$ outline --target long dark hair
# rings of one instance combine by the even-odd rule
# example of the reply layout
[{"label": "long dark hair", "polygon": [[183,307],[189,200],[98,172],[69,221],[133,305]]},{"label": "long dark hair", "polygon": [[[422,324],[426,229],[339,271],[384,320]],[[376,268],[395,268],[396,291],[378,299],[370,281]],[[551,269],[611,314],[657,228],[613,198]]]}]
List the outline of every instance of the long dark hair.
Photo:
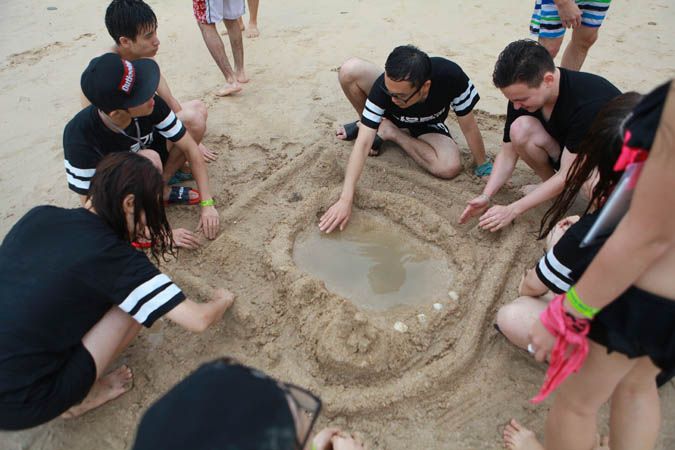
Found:
[{"label": "long dark hair", "polygon": [[115,152],[107,155],[98,163],[95,174],[92,179],[88,195],[97,214],[122,240],[129,242],[130,238],[125,215],[122,206],[124,198],[130,194],[134,194],[134,213],[137,227],[140,214],[144,210],[147,224],[148,237],[152,243],[150,250],[156,262],[159,263],[159,256],[165,257],[167,253],[174,255],[171,229],[166,217],[162,199],[163,181],[160,173],[149,159],[131,152]]},{"label": "long dark hair", "polygon": [[628,92],[614,98],[598,113],[585,137],[581,143],[575,160],[570,167],[565,183],[564,189],[544,215],[541,222],[538,239],[544,238],[556,224],[564,216],[580,190],[595,168],[598,172],[598,179],[593,188],[590,201],[583,214],[587,214],[593,205],[602,205],[620,179],[622,172],[615,172],[613,168],[623,146],[623,123],[643,96],[635,92]]}]

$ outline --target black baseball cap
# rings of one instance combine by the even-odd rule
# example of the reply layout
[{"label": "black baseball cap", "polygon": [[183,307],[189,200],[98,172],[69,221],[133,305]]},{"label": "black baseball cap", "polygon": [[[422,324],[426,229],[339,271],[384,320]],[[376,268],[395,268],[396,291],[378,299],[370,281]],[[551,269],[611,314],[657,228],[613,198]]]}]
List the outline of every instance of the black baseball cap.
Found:
[{"label": "black baseball cap", "polygon": [[105,111],[110,111],[138,106],[149,100],[154,95],[159,83],[160,71],[156,62],[149,58],[142,58],[131,61],[125,59],[114,53],[107,53],[91,60],[81,77],[81,87],[84,94],[94,106]]},{"label": "black baseball cap", "polygon": [[239,365],[232,365],[217,360],[203,365],[174,387],[147,410],[140,422],[132,450],[187,450],[296,450],[295,424],[286,395],[274,380],[263,375],[257,376],[255,371]]}]

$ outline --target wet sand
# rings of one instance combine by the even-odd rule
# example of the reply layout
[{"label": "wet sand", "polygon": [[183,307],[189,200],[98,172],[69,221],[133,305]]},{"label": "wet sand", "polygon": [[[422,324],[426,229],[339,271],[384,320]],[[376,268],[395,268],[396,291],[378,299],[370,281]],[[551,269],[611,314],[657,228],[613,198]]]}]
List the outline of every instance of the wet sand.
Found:
[{"label": "wet sand", "polygon": [[[337,84],[336,69],[353,54],[382,64],[394,45],[414,43],[431,55],[448,57],[462,66],[482,95],[475,112],[489,154],[496,155],[501,139],[506,102],[490,80],[495,57],[509,41],[527,36],[530,2],[400,2],[372,1],[262,2],[259,15],[260,39],[244,39],[247,77],[251,80],[241,93],[224,99],[214,96],[223,79],[204,46],[188,1],[150,1],[159,19],[160,51],[156,58],[177,99],[200,99],[210,108],[206,144],[221,154],[218,161],[208,166],[223,231],[197,251],[183,251],[163,268],[191,298],[206,299],[213,286],[226,286],[238,295],[234,306],[216,326],[199,336],[163,320],[141,333],[119,360],[134,369],[136,387],[119,399],[75,420],[57,419],[33,430],[0,434],[0,449],[129,448],[139,419],[148,405],[202,362],[227,354],[281,379],[305,386],[322,396],[325,406],[317,426],[334,425],[363,433],[374,449],[498,449],[503,426],[511,416],[540,433],[551,400],[535,406],[529,404],[544,377],[544,367],[511,345],[492,328],[497,308],[516,297],[520,274],[543,254],[543,243],[534,240],[545,205],[527,213],[503,231],[493,234],[456,223],[466,201],[481,191],[483,183],[472,174],[472,158],[453,115],[447,122],[461,149],[464,171],[450,182],[428,176],[396,146],[386,142],[379,158],[369,158],[357,188],[354,216],[369,215],[445,253],[456,272],[449,284],[457,299],[444,292],[427,304],[374,312],[357,307],[296,266],[292,254],[295,241],[338,198],[351,145],[334,139],[335,126],[357,118]],[[79,109],[79,78],[89,59],[111,43],[103,24],[104,4],[72,0],[36,5],[0,0],[0,87],[2,150],[0,237],[35,204],[77,207],[79,202],[66,186],[61,139],[64,125]],[[675,74],[675,7],[665,0],[651,2],[616,0],[583,69],[603,75],[623,90],[646,92]],[[661,388],[662,422],[657,449],[675,448],[675,384]],[[172,226],[196,227],[198,209],[181,207],[168,210]],[[531,171],[519,163],[512,180],[515,187],[537,181]],[[517,198],[517,189],[502,189],[495,201],[504,204]],[[599,431],[607,431],[608,409],[602,408]],[[407,325],[405,333],[394,329],[396,321]]]}]

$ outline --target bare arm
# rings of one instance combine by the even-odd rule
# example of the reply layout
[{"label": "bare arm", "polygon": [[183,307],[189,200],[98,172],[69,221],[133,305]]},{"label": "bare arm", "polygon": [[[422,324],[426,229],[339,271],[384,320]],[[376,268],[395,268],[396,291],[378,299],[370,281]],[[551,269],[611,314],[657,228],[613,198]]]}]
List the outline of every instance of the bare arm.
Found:
[{"label": "bare arm", "polygon": [[484,163],[486,159],[485,149],[483,139],[474,117],[473,112],[470,112],[463,116],[457,116],[457,120],[461,130],[466,139],[467,143],[477,165]]},{"label": "bare arm", "polygon": [[348,161],[346,171],[342,192],[338,201],[327,210],[320,220],[319,225],[320,230],[329,233],[338,226],[343,231],[351,215],[351,208],[357,182],[363,170],[368,153],[374,141],[377,130],[365,126],[361,126]]},{"label": "bare arm", "polygon": [[496,231],[508,225],[517,217],[532,208],[559,195],[563,191],[565,181],[570,167],[576,156],[564,148],[562,155],[560,170],[547,180],[541,184],[535,189],[522,198],[506,206],[496,205],[489,209],[479,220],[479,226],[490,231]]},{"label": "bare arm", "polygon": [[601,308],[607,305],[638,280],[644,272],[675,244],[675,172],[675,153],[673,149],[675,142],[675,86],[671,86],[658,130],[649,156],[638,181],[629,210],[574,288],[582,301],[591,306]]},{"label": "bare arm", "polygon": [[[174,144],[182,151],[189,162],[200,192],[202,202],[206,201],[213,200],[206,165],[197,145],[187,131],[184,136]],[[203,228],[205,236],[210,239],[215,238],[219,228],[219,216],[214,206],[210,205],[203,205],[200,221],[198,229]]]},{"label": "bare arm", "polygon": [[519,157],[511,143],[503,142],[500,150],[495,159],[492,170],[482,195],[467,202],[467,206],[460,217],[459,224],[466,223],[469,219],[482,213],[488,207],[489,203],[488,199],[498,192],[501,187],[507,182],[514,170]]},{"label": "bare arm", "polygon": [[202,333],[222,317],[224,313],[234,301],[234,295],[225,289],[217,289],[212,300],[208,302],[202,303],[195,302],[189,299],[186,299],[166,314],[166,317],[190,331]]},{"label": "bare arm", "polygon": [[173,96],[167,83],[164,77],[160,74],[159,84],[157,88],[156,92],[170,107],[174,112],[174,113],[178,113],[182,108],[180,102]]},{"label": "bare arm", "polygon": [[528,269],[524,274],[519,287],[519,295],[524,296],[538,297],[544,295],[549,289],[539,278],[536,273],[536,269]]}]

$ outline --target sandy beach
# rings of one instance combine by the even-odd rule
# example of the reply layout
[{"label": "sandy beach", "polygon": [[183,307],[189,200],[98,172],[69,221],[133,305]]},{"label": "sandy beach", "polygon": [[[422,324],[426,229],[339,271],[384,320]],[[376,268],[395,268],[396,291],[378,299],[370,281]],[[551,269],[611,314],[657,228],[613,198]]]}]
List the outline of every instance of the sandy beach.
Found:
[{"label": "sandy beach", "polygon": [[[358,118],[337,83],[337,67],[352,55],[383,65],[393,47],[411,42],[433,56],[442,56],[457,62],[471,78],[482,98],[474,110],[489,154],[494,157],[502,138],[506,101],[490,80],[496,57],[508,42],[526,37],[533,2],[464,2],[435,0],[401,1],[370,0],[261,2],[258,20],[261,37],[244,40],[246,73],[250,81],[239,94],[223,98],[213,95],[224,80],[205,47],[188,0],[149,0],[158,18],[161,44],[156,60],[178,100],[201,99],[210,110],[205,144],[220,154],[208,168],[221,222],[221,233],[196,251],[182,251],[163,268],[191,298],[207,299],[213,287],[224,286],[236,293],[236,302],[219,323],[201,335],[192,334],[164,319],[139,335],[114,366],[124,363],[133,368],[135,385],[129,393],[79,418],[55,421],[23,432],[0,432],[0,449],[126,449],[132,444],[138,420],[150,404],[203,362],[226,354],[280,379],[304,386],[321,396],[324,406],[316,428],[329,425],[360,432],[373,449],[502,449],[501,428],[513,416],[540,436],[551,400],[531,406],[546,369],[507,341],[492,328],[498,308],[516,297],[520,274],[542,256],[544,243],[534,239],[547,203],[525,214],[503,230],[493,234],[476,228],[476,221],[461,226],[456,224],[466,202],[482,191],[482,181],[473,175],[473,160],[452,113],[447,123],[461,150],[464,171],[450,182],[424,173],[398,146],[385,142],[381,157],[369,158],[357,188],[354,213],[375,216],[391,231],[405,233],[444,256],[454,272],[448,288],[458,295],[443,294],[428,304],[396,307],[378,313],[356,306],[295,265],[292,254],[296,238],[317,225],[317,218],[338,198],[351,145],[335,139],[335,127]],[[113,43],[102,22],[107,3],[72,0],[27,2],[0,0],[0,134],[5,138],[0,153],[0,238],[32,207],[43,204],[77,208],[79,201],[66,185],[62,143],[63,127],[79,110],[79,78],[89,60]],[[622,90],[645,93],[675,75],[675,6],[669,0],[615,0],[582,70],[602,75]],[[662,422],[657,449],[675,449],[675,383],[661,387]],[[517,198],[517,186],[538,181],[532,171],[520,162],[512,178],[513,188],[503,188],[494,200],[503,205]],[[198,208],[177,207],[167,210],[173,227],[196,228]],[[608,432],[608,408],[601,409],[599,432]],[[406,323],[407,332],[394,330],[395,322]]]}]

